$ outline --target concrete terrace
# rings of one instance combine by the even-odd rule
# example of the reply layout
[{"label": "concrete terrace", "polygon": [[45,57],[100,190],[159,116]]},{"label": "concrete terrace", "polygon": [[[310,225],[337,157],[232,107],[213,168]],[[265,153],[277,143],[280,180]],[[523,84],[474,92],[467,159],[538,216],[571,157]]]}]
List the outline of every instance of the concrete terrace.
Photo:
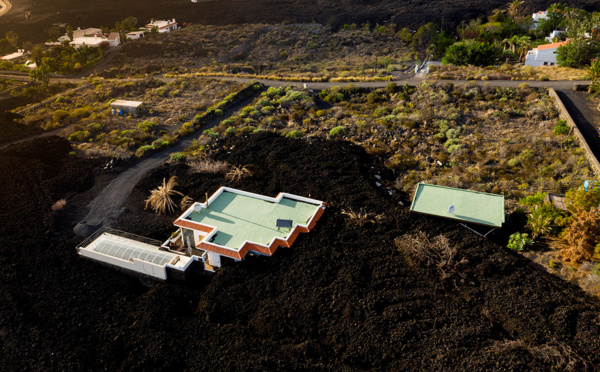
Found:
[{"label": "concrete terrace", "polygon": [[186,219],[218,228],[216,235],[211,239],[211,243],[237,250],[241,249],[245,241],[261,244],[268,244],[275,238],[286,239],[293,229],[287,228],[276,228],[277,219],[293,220],[293,225],[306,225],[320,206],[283,197],[278,203],[235,193],[224,191],[206,208],[202,208],[199,212],[193,211]]}]

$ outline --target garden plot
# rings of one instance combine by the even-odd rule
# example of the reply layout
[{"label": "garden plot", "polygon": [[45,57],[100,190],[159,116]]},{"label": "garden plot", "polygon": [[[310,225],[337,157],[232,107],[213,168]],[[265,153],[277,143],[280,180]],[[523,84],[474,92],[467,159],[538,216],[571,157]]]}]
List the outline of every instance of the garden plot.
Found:
[{"label": "garden plot", "polygon": [[[242,85],[237,83],[200,78],[177,79],[168,83],[151,78],[127,81],[108,80],[93,78],[89,87],[72,94],[68,94],[45,106],[32,110],[22,119],[22,123],[27,126],[48,129],[65,128],[60,132],[87,155],[108,155],[122,156],[137,152],[139,156],[150,149],[154,150],[174,144],[178,136],[192,133],[198,125],[198,117],[209,109],[240,90]],[[140,114],[115,113],[109,105],[117,99],[122,99],[144,102],[145,110]],[[218,115],[220,111],[216,110],[214,114]]]}]

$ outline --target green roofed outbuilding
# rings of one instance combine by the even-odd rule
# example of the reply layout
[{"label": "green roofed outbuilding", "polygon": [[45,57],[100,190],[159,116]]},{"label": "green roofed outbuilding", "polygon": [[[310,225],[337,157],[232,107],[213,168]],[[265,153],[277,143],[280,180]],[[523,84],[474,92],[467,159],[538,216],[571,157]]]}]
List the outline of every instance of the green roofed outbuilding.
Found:
[{"label": "green roofed outbuilding", "polygon": [[418,183],[411,206],[411,211],[456,220],[462,222],[494,227],[501,227],[505,220],[504,196],[500,195],[428,184],[422,183]]}]

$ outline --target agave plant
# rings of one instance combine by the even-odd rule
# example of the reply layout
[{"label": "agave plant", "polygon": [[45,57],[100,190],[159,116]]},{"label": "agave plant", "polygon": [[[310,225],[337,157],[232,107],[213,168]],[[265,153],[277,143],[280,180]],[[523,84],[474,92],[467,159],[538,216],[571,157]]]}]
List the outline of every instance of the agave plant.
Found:
[{"label": "agave plant", "polygon": [[225,178],[231,181],[235,182],[245,177],[252,176],[253,173],[246,167],[248,166],[244,166],[238,165],[240,166],[233,167],[225,176]]},{"label": "agave plant", "polygon": [[147,209],[149,205],[156,213],[160,214],[169,212],[170,213],[174,213],[176,205],[171,197],[174,195],[184,195],[180,192],[173,189],[179,184],[176,182],[177,176],[172,176],[168,182],[163,177],[163,184],[157,188],[153,190],[151,190],[151,194],[149,198],[145,200],[145,209]]}]

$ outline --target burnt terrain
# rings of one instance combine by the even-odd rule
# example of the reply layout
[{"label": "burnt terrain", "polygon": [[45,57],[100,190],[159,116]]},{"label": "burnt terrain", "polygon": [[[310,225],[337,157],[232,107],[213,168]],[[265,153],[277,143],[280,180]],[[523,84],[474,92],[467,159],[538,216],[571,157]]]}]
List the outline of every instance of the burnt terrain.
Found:
[{"label": "burnt terrain", "polygon": [[[210,370],[380,370],[591,370],[600,364],[600,304],[575,286],[533,267],[527,260],[448,221],[410,214],[405,195],[387,192],[389,173],[359,147],[346,142],[288,139],[268,133],[233,137],[213,147],[212,157],[234,164],[250,165],[255,174],[231,184],[220,175],[191,173],[185,164],[166,165],[148,174],[136,187],[116,228],[162,240],[169,236],[174,216],[157,216],[143,209],[143,201],[165,176],[178,175],[179,190],[199,201],[223,184],[272,196],[284,191],[327,201],[331,205],[311,233],[300,235],[292,248],[278,250],[273,257],[250,257],[241,263],[228,262],[212,277],[203,277],[187,282],[148,282],[77,257],[75,246],[82,240],[74,235],[71,227],[85,215],[85,206],[119,170],[101,170],[106,161],[71,157],[69,142],[53,136],[0,150],[0,219],[0,296],[0,370]],[[456,269],[443,279],[437,270],[410,266],[394,245],[394,238],[419,231],[433,237],[443,233],[456,251]],[[340,211],[361,208],[384,217],[382,221],[354,227]],[[63,197],[68,202],[63,209],[51,211],[52,204]],[[383,187],[376,186],[376,175],[382,176]]]},{"label": "burnt terrain", "polygon": [[[90,27],[111,26],[129,16],[137,17],[141,26],[152,18],[156,19],[175,18],[181,23],[210,24],[222,25],[246,23],[317,22],[339,27],[345,24],[371,22],[371,24],[392,20],[401,27],[417,28],[424,23],[433,22],[444,26],[446,30],[452,30],[460,21],[488,13],[497,8],[505,8],[509,1],[503,0],[482,1],[478,0],[439,0],[435,1],[413,0],[344,0],[340,1],[320,0],[273,1],[269,0],[239,0],[199,1],[193,4],[190,0],[133,1],[108,0],[100,2],[88,0],[81,1],[63,0],[24,0],[14,1],[12,9],[7,15],[0,17],[0,35],[4,35],[8,30],[14,30],[25,40],[45,41],[49,35],[42,33],[56,23],[67,23],[75,27]],[[544,9],[554,2],[549,0],[529,0],[524,5],[523,13],[527,14]],[[568,2],[571,7],[582,8],[589,11],[600,9],[598,2],[593,0],[576,0]],[[26,13],[31,11],[31,20],[25,20]]]}]

